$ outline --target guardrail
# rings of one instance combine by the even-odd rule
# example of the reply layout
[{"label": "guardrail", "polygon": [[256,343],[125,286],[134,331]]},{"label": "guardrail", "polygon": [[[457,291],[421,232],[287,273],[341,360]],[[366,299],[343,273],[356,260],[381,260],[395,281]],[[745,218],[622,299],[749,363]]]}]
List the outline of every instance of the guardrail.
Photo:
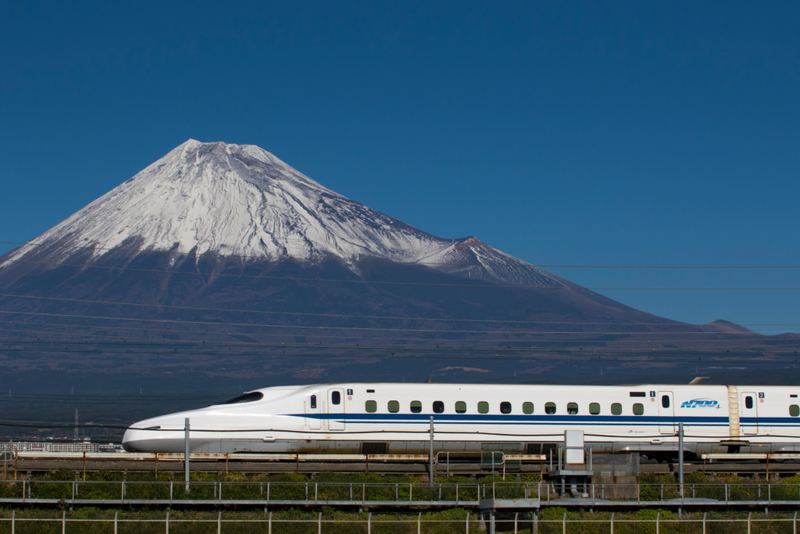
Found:
[{"label": "guardrail", "polygon": [[6,480],[0,482],[0,504],[34,504],[49,505],[63,502],[72,505],[174,505],[306,506],[389,506],[472,507],[483,505],[482,501],[499,501],[490,508],[503,508],[501,501],[517,501],[514,507],[533,508],[558,506],[590,508],[639,507],[757,506],[762,507],[800,505],[800,484],[770,483],[687,483],[683,494],[679,493],[677,484],[589,484],[587,493],[575,498],[555,495],[551,482],[502,481],[492,482],[453,483],[449,482],[370,483],[254,481],[214,481],[192,480],[190,489],[186,492],[183,480],[161,481]]},{"label": "guardrail", "polygon": [[169,534],[170,528],[191,526],[193,531],[214,532],[220,534],[233,527],[245,526],[248,532],[263,532],[284,531],[290,524],[298,528],[292,531],[314,531],[321,533],[332,525],[347,526],[349,530],[371,533],[373,527],[380,531],[391,525],[391,532],[402,533],[444,532],[463,533],[500,530],[517,533],[524,528],[529,532],[596,532],[600,530],[613,533],[615,528],[634,526],[638,532],[660,532],[661,528],[677,527],[684,533],[719,531],[719,527],[745,527],[748,534],[754,530],[762,533],[765,525],[776,526],[783,531],[797,532],[797,512],[787,517],[754,517],[752,512],[745,517],[708,517],[707,512],[700,517],[676,517],[667,513],[656,512],[655,517],[647,518],[611,513],[609,517],[585,518],[568,517],[568,512],[557,518],[544,519],[537,515],[517,512],[510,514],[476,514],[466,511],[457,518],[440,519],[419,513],[405,516],[391,516],[383,514],[363,513],[356,517],[325,517],[322,512],[301,517],[274,517],[272,511],[259,518],[232,518],[230,513],[218,513],[216,517],[174,517],[169,510],[161,517],[130,517],[116,512],[111,516],[100,518],[73,517],[69,512],[64,511],[53,517],[26,517],[14,511],[7,517],[0,517],[0,524],[11,528],[4,528],[14,533],[19,527],[49,524],[52,531],[60,527],[61,532],[79,532],[78,527],[83,526],[92,532],[104,531],[117,534],[121,528],[129,532],[133,523],[137,532],[162,532]]}]

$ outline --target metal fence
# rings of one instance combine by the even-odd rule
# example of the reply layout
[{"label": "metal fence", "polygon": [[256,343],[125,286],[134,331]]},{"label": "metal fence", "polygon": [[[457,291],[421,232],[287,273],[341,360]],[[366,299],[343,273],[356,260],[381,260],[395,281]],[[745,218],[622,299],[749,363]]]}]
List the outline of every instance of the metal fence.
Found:
[{"label": "metal fence", "polygon": [[368,534],[385,532],[400,533],[475,533],[489,531],[541,533],[594,532],[624,533],[631,532],[649,532],[658,534],[672,532],[690,533],[727,532],[797,532],[797,513],[784,517],[754,517],[751,512],[745,517],[709,518],[707,513],[694,518],[662,517],[659,512],[653,518],[617,517],[613,514],[603,518],[570,518],[566,512],[559,519],[543,519],[528,513],[513,513],[494,516],[465,512],[460,518],[438,519],[426,517],[421,513],[405,516],[390,516],[365,513],[359,518],[324,517],[322,513],[306,517],[273,517],[273,513],[265,513],[263,518],[231,518],[220,513],[215,517],[192,518],[170,517],[171,512],[167,511],[161,517],[131,518],[116,512],[112,516],[101,518],[73,517],[66,511],[51,517],[29,517],[13,512],[0,518],[0,532],[40,532],[44,526],[50,532],[74,533],[83,532],[118,534],[122,532],[155,533],[185,532],[218,534],[239,532],[276,534],[283,533],[363,532]]},{"label": "metal fence", "polygon": [[697,506],[705,505],[750,506],[800,505],[800,484],[756,482],[738,483],[704,483],[686,484],[681,492],[678,484],[593,484],[588,487],[588,493],[573,497],[557,495],[552,484],[546,482],[502,481],[463,483],[372,483],[249,481],[212,481],[192,480],[187,492],[183,480],[169,481],[90,481],[0,480],[0,504],[51,504],[63,501],[72,504],[88,505],[96,501],[106,504],[217,504],[319,506],[399,506],[420,505],[444,507],[477,506],[481,500],[536,500],[535,507],[561,506],[574,507],[652,506],[658,505]]}]

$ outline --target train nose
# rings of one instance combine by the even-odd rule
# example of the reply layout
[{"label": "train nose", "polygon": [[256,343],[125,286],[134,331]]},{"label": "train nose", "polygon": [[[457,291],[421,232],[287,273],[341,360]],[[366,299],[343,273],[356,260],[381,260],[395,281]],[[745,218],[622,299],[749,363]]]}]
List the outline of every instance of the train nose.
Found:
[{"label": "train nose", "polygon": [[124,433],[122,444],[127,452],[181,452],[184,448],[185,432],[183,426],[184,419],[175,415],[168,415],[137,422],[131,425]]},{"label": "train nose", "polygon": [[127,452],[159,452],[157,444],[161,439],[160,431],[161,427],[158,425],[152,425],[145,427],[136,424],[136,428],[132,427],[128,428],[123,435],[122,444],[124,448]]},{"label": "train nose", "polygon": [[123,448],[128,452],[143,452],[138,449],[136,445],[139,441],[142,441],[142,431],[129,428],[125,431],[122,441]]}]

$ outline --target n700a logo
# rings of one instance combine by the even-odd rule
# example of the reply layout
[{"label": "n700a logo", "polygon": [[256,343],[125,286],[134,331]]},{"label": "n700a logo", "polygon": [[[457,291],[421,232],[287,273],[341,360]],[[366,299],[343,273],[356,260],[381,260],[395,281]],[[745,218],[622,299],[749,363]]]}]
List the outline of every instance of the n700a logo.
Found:
[{"label": "n700a logo", "polygon": [[701,399],[695,399],[683,402],[680,408],[715,408],[719,409],[719,403],[717,400]]}]

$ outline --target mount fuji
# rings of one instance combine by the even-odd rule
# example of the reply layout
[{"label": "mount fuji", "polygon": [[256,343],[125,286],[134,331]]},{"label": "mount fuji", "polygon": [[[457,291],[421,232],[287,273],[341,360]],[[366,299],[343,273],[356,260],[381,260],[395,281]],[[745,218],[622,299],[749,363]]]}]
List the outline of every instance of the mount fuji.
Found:
[{"label": "mount fuji", "polygon": [[540,287],[569,286],[568,282],[482,243],[475,238],[443,239],[426,233],[344,197],[301,174],[268,152],[256,146],[198,142],[190,139],[127,181],[35,239],[34,247],[22,247],[10,253],[0,265],[0,269],[31,256],[43,246],[55,248],[48,255],[48,261],[57,262],[67,259],[78,250],[91,250],[91,262],[116,249],[136,251],[167,251],[177,254],[192,254],[196,259],[205,255],[238,257],[244,265],[263,260],[343,260],[353,272],[358,273],[358,262],[366,259],[428,266],[432,269],[478,280]]},{"label": "mount fuji", "polygon": [[[405,352],[425,357],[448,343],[457,343],[448,363],[433,359],[424,367],[401,360],[369,375],[371,379],[447,369],[488,371],[500,364],[465,365],[459,359],[469,344],[491,347],[531,346],[535,342],[563,343],[567,339],[594,339],[600,346],[629,332],[665,332],[676,326],[693,331],[723,331],[717,328],[685,325],[630,308],[471,238],[449,239],[434,236],[349,199],[316,182],[257,146],[188,141],[35,239],[0,257],[0,317],[19,340],[78,340],[93,348],[64,357],[62,352],[36,362],[10,356],[0,362],[7,370],[94,371],[105,373],[175,373],[190,369],[216,376],[271,376],[276,380],[298,381],[365,373],[364,355],[377,364]],[[130,343],[162,342],[145,356],[130,349]]]}]

